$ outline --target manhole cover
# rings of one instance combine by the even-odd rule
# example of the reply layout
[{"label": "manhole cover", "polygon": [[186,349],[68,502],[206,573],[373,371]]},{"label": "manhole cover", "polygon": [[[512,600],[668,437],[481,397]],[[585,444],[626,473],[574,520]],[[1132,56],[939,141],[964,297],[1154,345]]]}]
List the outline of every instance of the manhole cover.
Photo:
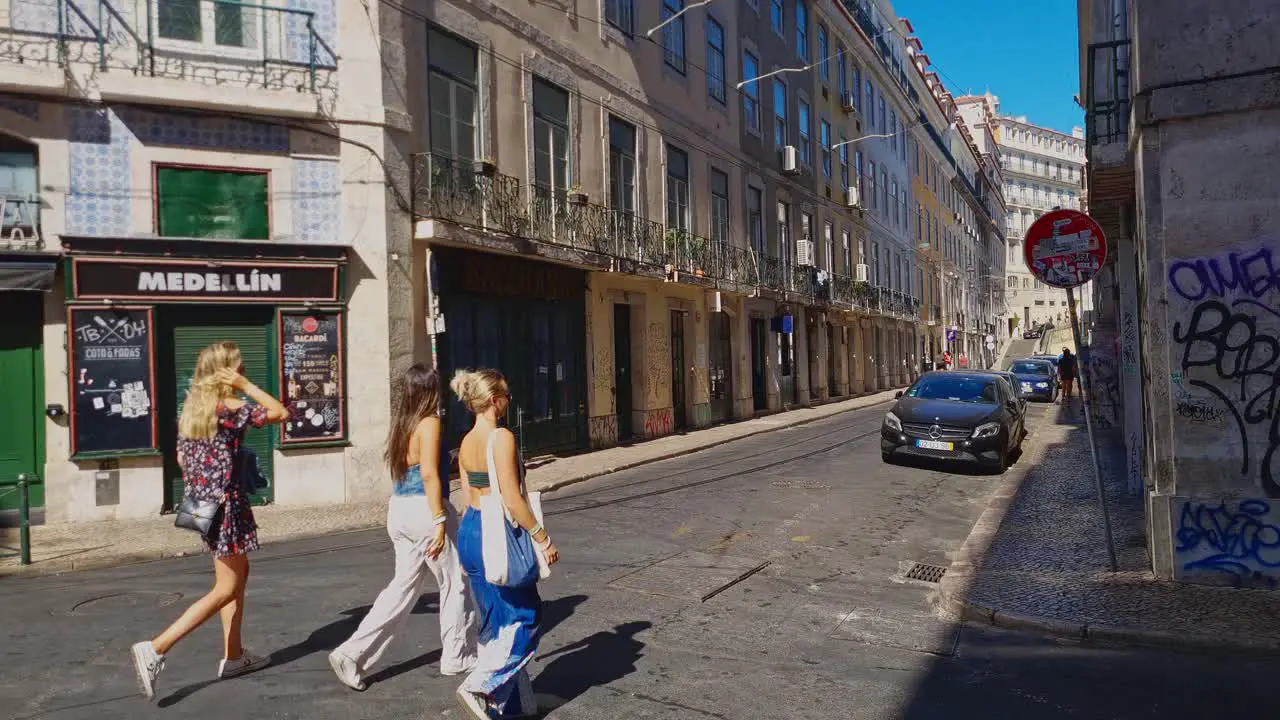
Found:
[{"label": "manhole cover", "polygon": [[183,598],[183,593],[139,591],[103,595],[79,602],[70,609],[70,614],[81,615],[106,615],[131,612],[139,610],[151,610],[172,605]]},{"label": "manhole cover", "polygon": [[948,568],[942,566],[916,562],[905,574],[905,578],[909,580],[914,580],[932,583],[939,583]]}]

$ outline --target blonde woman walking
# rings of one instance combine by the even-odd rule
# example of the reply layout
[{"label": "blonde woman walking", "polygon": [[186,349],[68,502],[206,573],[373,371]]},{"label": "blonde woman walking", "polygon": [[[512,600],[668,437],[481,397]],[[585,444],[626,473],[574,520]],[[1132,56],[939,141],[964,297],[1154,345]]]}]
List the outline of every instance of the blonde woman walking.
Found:
[{"label": "blonde woman walking", "polygon": [[[458,534],[458,549],[479,614],[479,648],[476,666],[456,693],[460,704],[474,720],[524,716],[537,710],[525,667],[536,652],[540,632],[541,602],[535,581],[521,586],[497,586],[486,580],[482,544],[481,498],[491,492],[491,471],[495,472],[506,511],[523,532],[527,532],[549,565],[558,561],[558,553],[548,534],[537,521],[524,495],[523,478],[514,435],[498,423],[505,416],[510,399],[506,379],[495,370],[458,371],[450,386],[475,417],[473,427],[462,440],[458,457],[459,470],[464,480],[468,502]],[[490,457],[496,467],[490,467]]]},{"label": "blonde woman walking", "polygon": [[[195,373],[185,399],[178,425],[177,452],[187,494],[202,502],[215,502],[221,505],[221,516],[203,538],[214,559],[214,587],[182,614],[180,618],[154,639],[133,644],[131,652],[140,687],[145,696],[153,699],[158,678],[170,648],[217,613],[222,621],[224,652],[216,677],[224,679],[248,673],[266,665],[270,659],[247,652],[241,644],[241,627],[249,568],[248,553],[259,549],[255,520],[244,488],[233,477],[233,459],[242,442],[248,425],[259,427],[283,422],[290,416],[283,403],[245,379],[240,349],[233,342],[217,342],[203,349],[198,356]],[[249,397],[248,402],[237,398],[238,393]]]},{"label": "blonde woman walking", "polygon": [[456,549],[457,515],[448,498],[441,447],[442,425],[439,415],[441,389],[438,372],[416,363],[404,373],[384,456],[394,481],[393,494],[388,506],[387,529],[395,550],[395,576],[380,594],[353,635],[329,655],[330,665],[341,682],[355,690],[365,690],[364,676],[394,638],[420,595],[428,575],[433,576],[439,589],[439,619],[442,647],[441,672],[445,675],[459,675],[475,665],[474,617],[466,596],[466,581]]}]

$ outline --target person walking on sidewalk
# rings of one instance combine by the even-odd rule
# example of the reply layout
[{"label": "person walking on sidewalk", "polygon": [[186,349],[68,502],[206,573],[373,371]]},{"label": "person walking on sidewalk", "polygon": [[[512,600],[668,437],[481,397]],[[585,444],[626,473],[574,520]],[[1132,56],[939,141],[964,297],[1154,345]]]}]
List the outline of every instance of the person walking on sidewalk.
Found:
[{"label": "person walking on sidewalk", "polygon": [[[211,501],[221,503],[221,518],[214,521],[214,529],[203,538],[214,557],[214,588],[189,607],[176,621],[154,639],[133,644],[131,653],[142,693],[152,699],[166,655],[177,642],[215,615],[219,613],[223,631],[223,658],[219,664],[216,678],[225,679],[261,669],[270,660],[244,650],[240,638],[249,568],[248,553],[259,549],[256,524],[245,488],[233,474],[233,459],[248,426],[260,427],[285,421],[290,415],[283,403],[245,379],[241,351],[233,342],[217,342],[203,349],[198,356],[194,376],[184,401],[178,425],[177,458],[184,477],[185,493],[203,502]],[[249,397],[247,402],[236,397],[237,393]]]},{"label": "person walking on sidewalk", "polygon": [[486,579],[482,541],[481,498],[491,492],[489,465],[491,457],[503,503],[512,521],[529,534],[548,564],[557,563],[558,553],[545,529],[537,522],[523,491],[523,473],[514,435],[498,424],[506,414],[510,398],[506,380],[497,370],[459,371],[450,383],[453,390],[474,417],[473,428],[463,437],[458,455],[459,472],[465,480],[469,507],[464,512],[458,538],[458,548],[479,613],[479,652],[475,668],[456,692],[460,704],[474,720],[524,716],[537,711],[526,667],[537,649],[542,612],[536,581],[522,586],[496,586]]},{"label": "person walking on sidewalk", "polygon": [[1058,369],[1059,377],[1062,389],[1062,399],[1064,403],[1072,396],[1073,385],[1078,371],[1076,356],[1067,348],[1063,347],[1062,352],[1058,360]]},{"label": "person walking on sidewalk", "polygon": [[394,483],[387,516],[387,529],[395,551],[395,575],[382,591],[352,636],[329,655],[330,664],[340,681],[354,690],[365,690],[364,676],[391,643],[420,595],[429,573],[439,588],[439,620],[442,646],[441,673],[449,676],[469,671],[475,665],[474,616],[466,591],[466,580],[456,551],[457,514],[449,501],[442,452],[442,425],[439,415],[441,385],[438,373],[417,363],[404,372],[384,455]]}]

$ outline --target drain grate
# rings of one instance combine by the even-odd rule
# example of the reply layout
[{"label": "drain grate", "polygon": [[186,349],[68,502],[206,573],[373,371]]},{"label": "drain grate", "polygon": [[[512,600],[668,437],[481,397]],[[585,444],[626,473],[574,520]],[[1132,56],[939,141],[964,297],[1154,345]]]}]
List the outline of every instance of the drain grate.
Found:
[{"label": "drain grate", "polygon": [[912,566],[905,574],[905,578],[909,580],[916,580],[931,583],[939,583],[948,568],[942,566],[916,562]]}]

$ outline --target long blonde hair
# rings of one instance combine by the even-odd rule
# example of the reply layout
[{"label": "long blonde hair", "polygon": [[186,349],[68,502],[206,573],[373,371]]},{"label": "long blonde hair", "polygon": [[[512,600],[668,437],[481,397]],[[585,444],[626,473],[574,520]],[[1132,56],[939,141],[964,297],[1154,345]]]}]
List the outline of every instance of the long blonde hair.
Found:
[{"label": "long blonde hair", "polygon": [[459,369],[450,382],[450,387],[467,409],[476,415],[485,412],[493,403],[496,396],[508,396],[507,380],[500,372],[491,369],[469,370]]},{"label": "long blonde hair", "polygon": [[214,377],[216,372],[222,369],[241,370],[242,358],[241,352],[236,344],[228,341],[222,341],[211,344],[200,351],[190,386],[187,391],[178,425],[179,436],[190,439],[205,439],[213,437],[217,431],[217,408],[220,402],[233,395],[234,389],[229,385],[218,383]]}]

